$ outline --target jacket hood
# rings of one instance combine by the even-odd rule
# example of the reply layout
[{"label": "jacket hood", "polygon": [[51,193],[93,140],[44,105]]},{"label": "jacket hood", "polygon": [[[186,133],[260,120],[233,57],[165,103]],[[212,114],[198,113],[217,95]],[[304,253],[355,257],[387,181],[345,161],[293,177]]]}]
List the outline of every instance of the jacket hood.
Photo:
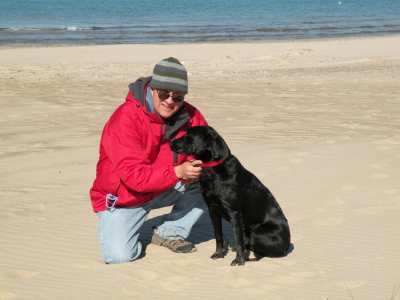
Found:
[{"label": "jacket hood", "polygon": [[146,91],[145,91],[147,86],[150,82],[151,81],[151,77],[140,77],[134,82],[130,84],[129,85],[129,90],[134,98],[139,101],[142,105],[146,107],[146,111],[150,112],[150,109],[147,104],[145,100],[146,100]]}]

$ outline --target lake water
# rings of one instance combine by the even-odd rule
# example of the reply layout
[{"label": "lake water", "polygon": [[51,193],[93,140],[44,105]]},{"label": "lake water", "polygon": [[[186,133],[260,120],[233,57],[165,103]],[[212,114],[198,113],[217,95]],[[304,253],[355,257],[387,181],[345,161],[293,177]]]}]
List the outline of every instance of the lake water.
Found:
[{"label": "lake water", "polygon": [[255,40],[312,38],[357,35],[379,35],[400,33],[400,0],[343,0],[339,1],[319,0],[254,0],[250,1],[240,0],[218,0],[210,1],[188,0],[155,0],[151,1],[119,0],[0,0],[0,44],[30,43],[97,44],[136,43],[170,43],[224,41],[250,41]]}]

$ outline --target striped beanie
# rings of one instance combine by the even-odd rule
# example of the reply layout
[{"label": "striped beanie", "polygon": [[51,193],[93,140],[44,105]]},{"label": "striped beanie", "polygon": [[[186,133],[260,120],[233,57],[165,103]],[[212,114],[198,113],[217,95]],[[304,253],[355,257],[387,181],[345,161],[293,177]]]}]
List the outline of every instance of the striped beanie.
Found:
[{"label": "striped beanie", "polygon": [[179,60],[173,57],[169,57],[160,61],[160,62],[154,66],[152,78],[150,84],[151,87],[157,89],[162,89],[171,91],[182,92],[186,94],[188,91],[188,84],[187,71],[185,67],[181,64]]}]

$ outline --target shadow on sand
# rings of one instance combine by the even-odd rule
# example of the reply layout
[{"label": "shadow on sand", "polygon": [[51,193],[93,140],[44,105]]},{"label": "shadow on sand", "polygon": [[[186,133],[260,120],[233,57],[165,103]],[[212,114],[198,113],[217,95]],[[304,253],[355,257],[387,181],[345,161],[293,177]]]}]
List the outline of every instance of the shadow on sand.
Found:
[{"label": "shadow on sand", "polygon": [[[214,239],[214,233],[210,218],[208,212],[207,208],[205,208],[205,211],[199,220],[192,229],[192,231],[188,239],[195,244],[200,244]],[[145,222],[140,231],[140,239],[144,247],[142,258],[145,256],[146,248],[150,243],[153,232],[153,228],[161,225],[167,214],[165,214],[150,219]],[[233,235],[232,226],[228,222],[223,219],[222,221],[223,233],[225,241],[227,241],[230,249],[235,251],[235,244]],[[288,255],[294,251],[294,244],[292,243],[287,254]]]}]

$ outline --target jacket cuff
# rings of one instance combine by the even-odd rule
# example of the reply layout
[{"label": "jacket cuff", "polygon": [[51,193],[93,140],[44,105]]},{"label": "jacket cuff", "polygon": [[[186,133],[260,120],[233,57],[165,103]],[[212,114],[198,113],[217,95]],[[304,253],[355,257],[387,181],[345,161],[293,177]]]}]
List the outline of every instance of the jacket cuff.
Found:
[{"label": "jacket cuff", "polygon": [[174,169],[175,166],[171,164],[171,165],[168,166],[168,170],[167,172],[171,175],[167,178],[171,178],[172,184],[175,184],[180,180],[177,176]]}]

